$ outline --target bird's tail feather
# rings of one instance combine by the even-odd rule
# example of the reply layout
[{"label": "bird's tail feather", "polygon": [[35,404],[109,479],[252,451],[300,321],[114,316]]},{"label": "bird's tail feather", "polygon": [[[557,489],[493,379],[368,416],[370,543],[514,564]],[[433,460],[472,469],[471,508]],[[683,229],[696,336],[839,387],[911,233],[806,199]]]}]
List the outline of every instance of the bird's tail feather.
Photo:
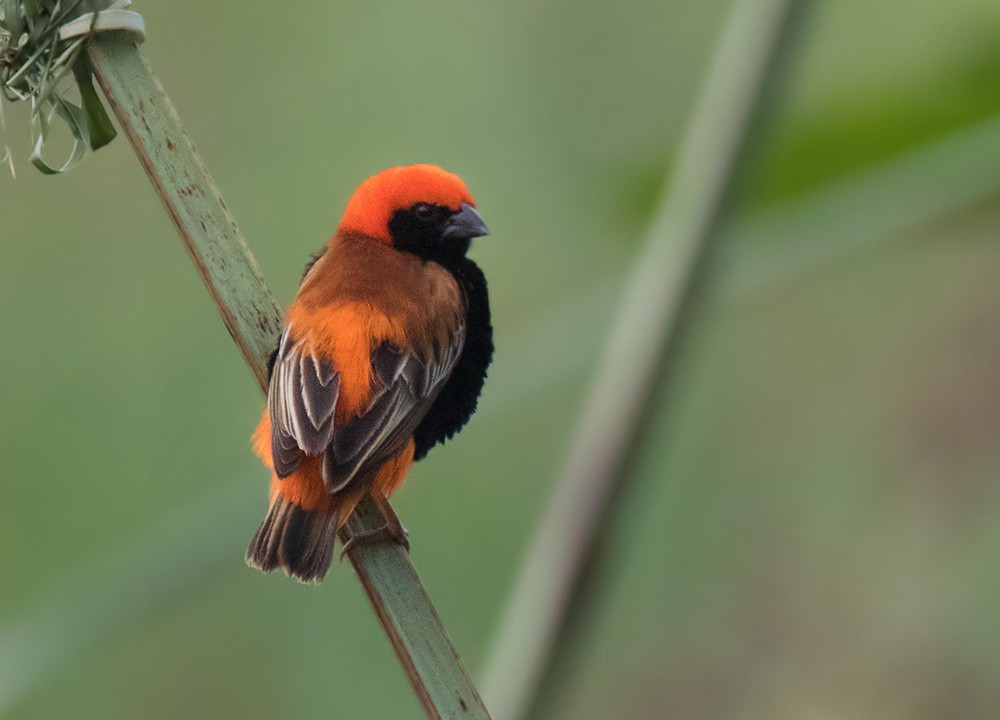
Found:
[{"label": "bird's tail feather", "polygon": [[264,571],[269,571],[280,568],[288,575],[304,582],[319,581],[323,579],[331,563],[336,533],[339,527],[340,512],[309,511],[277,494],[265,519],[254,535],[247,550],[246,560],[249,565]]}]

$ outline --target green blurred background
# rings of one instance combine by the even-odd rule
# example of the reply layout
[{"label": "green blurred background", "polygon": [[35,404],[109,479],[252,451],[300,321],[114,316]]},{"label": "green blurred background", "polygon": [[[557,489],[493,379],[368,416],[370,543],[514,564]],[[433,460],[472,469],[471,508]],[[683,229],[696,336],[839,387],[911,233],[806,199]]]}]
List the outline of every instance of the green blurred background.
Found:
[{"label": "green blurred background", "polygon": [[[556,718],[993,718],[1000,701],[1000,5],[995,0],[839,2],[814,3],[789,50],[712,259],[716,272],[690,323],[667,397],[607,548],[610,560],[552,712]],[[482,670],[504,599],[567,447],[617,301],[728,11],[728,2],[346,3],[303,2],[281,6],[178,0],[138,3],[148,25],[145,50],[240,222],[279,301],[290,301],[306,257],[324,243],[357,182],[383,166],[435,162],[465,177],[493,234],[473,249],[491,282],[498,350],[478,416],[458,438],[415,468],[395,505],[411,533],[413,560],[472,673]],[[65,176],[45,178],[28,165],[27,107],[6,107],[7,138],[17,157],[18,178],[0,177],[0,399],[0,714],[14,719],[418,717],[417,704],[348,564],[317,589],[246,569],[242,550],[265,510],[267,477],[247,445],[263,401],[126,142],[121,138]]]}]

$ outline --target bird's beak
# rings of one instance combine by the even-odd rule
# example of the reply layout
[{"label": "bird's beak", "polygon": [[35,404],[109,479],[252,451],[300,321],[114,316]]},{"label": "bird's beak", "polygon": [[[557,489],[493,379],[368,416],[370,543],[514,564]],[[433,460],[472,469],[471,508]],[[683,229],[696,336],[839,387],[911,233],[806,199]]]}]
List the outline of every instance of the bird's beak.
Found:
[{"label": "bird's beak", "polygon": [[443,233],[443,238],[465,240],[490,234],[481,217],[471,205],[463,203],[460,210],[451,216],[446,223]]}]

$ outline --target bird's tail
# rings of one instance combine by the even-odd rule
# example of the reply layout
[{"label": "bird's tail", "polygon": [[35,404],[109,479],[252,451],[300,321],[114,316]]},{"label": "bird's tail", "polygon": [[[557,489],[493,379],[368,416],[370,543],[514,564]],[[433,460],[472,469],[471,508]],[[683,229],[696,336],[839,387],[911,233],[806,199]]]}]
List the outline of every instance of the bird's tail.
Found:
[{"label": "bird's tail", "polygon": [[336,532],[340,525],[340,511],[325,512],[317,510],[309,511],[278,494],[274,498],[266,517],[252,538],[246,553],[246,560],[249,565],[264,571],[269,571],[280,568],[288,575],[305,582],[322,580],[331,564]]}]

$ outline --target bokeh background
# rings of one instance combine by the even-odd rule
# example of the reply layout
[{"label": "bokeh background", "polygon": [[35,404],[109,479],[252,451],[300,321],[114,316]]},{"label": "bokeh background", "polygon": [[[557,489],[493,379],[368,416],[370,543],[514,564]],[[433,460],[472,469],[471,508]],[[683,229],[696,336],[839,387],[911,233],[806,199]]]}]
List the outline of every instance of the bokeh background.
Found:
[{"label": "bokeh background", "polygon": [[[786,53],[711,259],[712,278],[684,333],[683,348],[607,547],[598,588],[549,713],[554,718],[993,718],[1000,701],[1000,6],[994,0],[814,2]],[[308,0],[279,7],[174,0],[138,3],[148,25],[147,53],[241,224],[269,283],[283,304],[291,299],[305,258],[324,243],[356,183],[385,165],[438,162],[466,178],[493,233],[473,249],[491,282],[498,350],[479,414],[462,434],[415,469],[395,505],[411,533],[414,562],[473,675],[483,669],[504,599],[569,442],[616,306],[730,6],[722,1],[335,3]],[[267,477],[247,446],[263,400],[123,138],[61,177],[45,178],[28,165],[27,107],[6,107],[7,141],[17,156],[18,179],[0,178],[0,714],[13,719],[418,717],[416,702],[347,563],[317,589],[246,569],[241,553],[264,511]]]}]

